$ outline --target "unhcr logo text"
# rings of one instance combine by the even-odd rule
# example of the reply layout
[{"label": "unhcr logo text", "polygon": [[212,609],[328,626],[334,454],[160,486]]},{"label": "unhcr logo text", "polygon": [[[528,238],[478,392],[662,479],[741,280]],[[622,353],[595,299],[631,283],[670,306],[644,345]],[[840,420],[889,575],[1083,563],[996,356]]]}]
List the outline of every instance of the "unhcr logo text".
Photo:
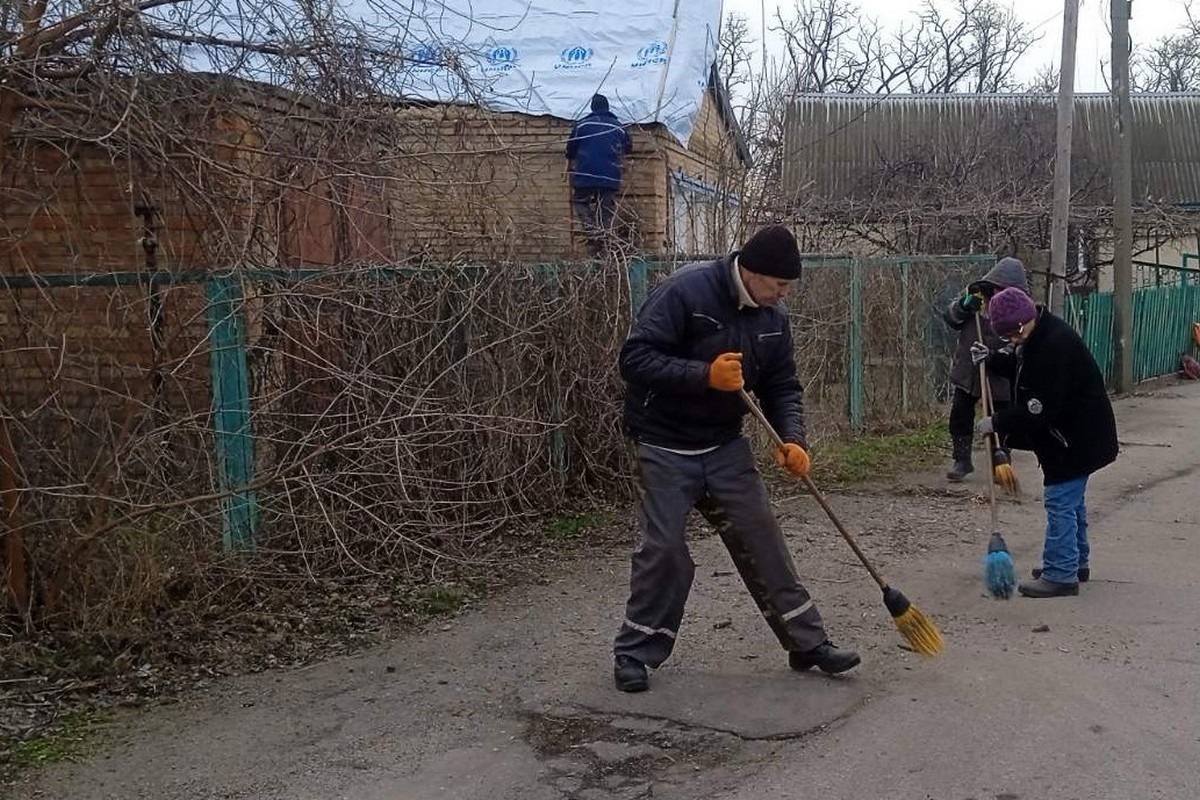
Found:
[{"label": "unhcr logo text", "polygon": [[643,68],[647,66],[658,64],[666,64],[668,61],[668,46],[665,42],[656,40],[646,45],[639,50],[637,54],[637,58],[629,65],[634,68]]},{"label": "unhcr logo text", "polygon": [[585,68],[589,66],[593,55],[593,49],[579,45],[566,48],[560,53],[560,61],[555,65],[555,69],[573,70]]}]

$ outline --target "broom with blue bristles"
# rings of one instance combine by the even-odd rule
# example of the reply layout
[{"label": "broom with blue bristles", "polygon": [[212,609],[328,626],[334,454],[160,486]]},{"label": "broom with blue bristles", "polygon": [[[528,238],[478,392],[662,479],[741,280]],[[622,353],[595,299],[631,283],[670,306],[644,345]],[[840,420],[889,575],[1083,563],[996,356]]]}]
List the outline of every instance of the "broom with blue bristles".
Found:
[{"label": "broom with blue bristles", "polygon": [[[1000,479],[998,474],[1001,466],[1007,467],[1009,474],[1013,474],[1009,464],[1000,465],[996,464],[997,435],[994,431],[985,437],[988,449],[989,461],[995,465],[996,477],[987,480],[992,530],[985,559],[985,580],[988,591],[995,599],[1011,599],[1017,584],[1014,564],[1005,541],[999,530],[995,483]],[[985,364],[981,361],[979,365],[979,379],[985,414],[990,416],[994,413]],[[975,323],[979,341],[983,342],[982,326],[977,313]],[[1010,480],[1015,487],[1015,476]]]}]

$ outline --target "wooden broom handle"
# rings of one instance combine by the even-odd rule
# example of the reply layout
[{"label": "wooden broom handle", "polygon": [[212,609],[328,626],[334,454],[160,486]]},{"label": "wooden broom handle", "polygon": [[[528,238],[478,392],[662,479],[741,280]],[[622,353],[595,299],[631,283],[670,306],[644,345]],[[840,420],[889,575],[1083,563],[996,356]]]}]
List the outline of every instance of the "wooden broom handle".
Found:
[{"label": "wooden broom handle", "polygon": [[[852,549],[860,561],[881,589],[888,588],[886,582],[866,557],[855,539],[843,525],[822,494],[806,474],[800,479],[828,516],[836,528]],[[768,433],[777,447],[782,447],[785,443],[771,424],[758,404],[744,389],[738,389],[740,396],[751,412]]]},{"label": "wooden broom handle", "polygon": [[[982,400],[984,405],[984,412],[989,417],[993,416],[993,409],[985,362],[981,361],[978,365]],[[998,527],[998,513],[995,492],[995,474],[987,476],[987,480],[992,527],[994,532]],[[994,430],[991,434],[985,438],[987,442],[989,467],[994,473],[994,452],[998,444],[998,437]],[[974,316],[977,336],[979,343],[984,343],[980,314],[976,312]]]}]

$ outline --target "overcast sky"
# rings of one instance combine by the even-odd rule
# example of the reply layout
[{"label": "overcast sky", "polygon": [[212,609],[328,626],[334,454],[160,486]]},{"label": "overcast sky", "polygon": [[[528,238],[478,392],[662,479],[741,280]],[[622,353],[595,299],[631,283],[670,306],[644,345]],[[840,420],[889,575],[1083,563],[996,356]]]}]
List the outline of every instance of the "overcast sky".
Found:
[{"label": "overcast sky", "polygon": [[[1108,63],[1110,54],[1109,21],[1110,9],[1108,0],[1081,0],[1076,62],[1076,91],[1106,91],[1105,74],[1107,68],[1101,66],[1101,59]],[[1023,58],[1018,70],[1018,78],[1028,80],[1043,65],[1051,63],[1057,66],[1061,47],[1063,0],[1000,0],[1001,4],[1011,5],[1019,16],[1044,36]],[[1134,50],[1167,34],[1175,33],[1185,23],[1185,0],[1133,0],[1130,29]],[[796,4],[793,0],[724,0],[724,11],[745,14],[756,39],[761,39],[763,12],[765,8],[768,29],[775,18],[775,10],[782,7],[786,17]],[[922,6],[922,0],[854,0],[862,10],[864,16],[877,18],[891,29]],[[767,29],[765,38],[773,51],[779,47],[778,37]],[[1196,0],[1195,7],[1200,13],[1200,0]]]}]

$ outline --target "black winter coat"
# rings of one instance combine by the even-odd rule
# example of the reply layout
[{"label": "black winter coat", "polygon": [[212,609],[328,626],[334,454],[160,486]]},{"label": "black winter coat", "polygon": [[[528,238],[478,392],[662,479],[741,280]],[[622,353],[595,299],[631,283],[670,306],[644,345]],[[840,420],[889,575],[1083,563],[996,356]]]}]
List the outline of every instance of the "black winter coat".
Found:
[{"label": "black winter coat", "polygon": [[677,449],[697,449],[725,444],[741,435],[742,417],[748,412],[738,393],[714,390],[708,386],[709,364],[722,352],[741,351],[745,388],[757,396],[768,418],[784,440],[807,447],[801,388],[796,372],[789,321],[783,306],[739,309],[738,292],[731,273],[732,255],[718,260],[685,265],[655,288],[641,308],[620,354],[620,374],[627,384],[624,406],[625,432],[639,442]]},{"label": "black winter coat", "polygon": [[1101,372],[1083,340],[1066,322],[1039,306],[1037,323],[1028,340],[1013,352],[998,352],[988,359],[988,368],[1013,379],[1014,391],[1013,406],[996,413],[993,421],[1004,445],[1035,452],[1042,468],[1046,485],[1061,483],[1091,474],[1114,461],[1118,453],[1118,442],[1114,415]]}]

